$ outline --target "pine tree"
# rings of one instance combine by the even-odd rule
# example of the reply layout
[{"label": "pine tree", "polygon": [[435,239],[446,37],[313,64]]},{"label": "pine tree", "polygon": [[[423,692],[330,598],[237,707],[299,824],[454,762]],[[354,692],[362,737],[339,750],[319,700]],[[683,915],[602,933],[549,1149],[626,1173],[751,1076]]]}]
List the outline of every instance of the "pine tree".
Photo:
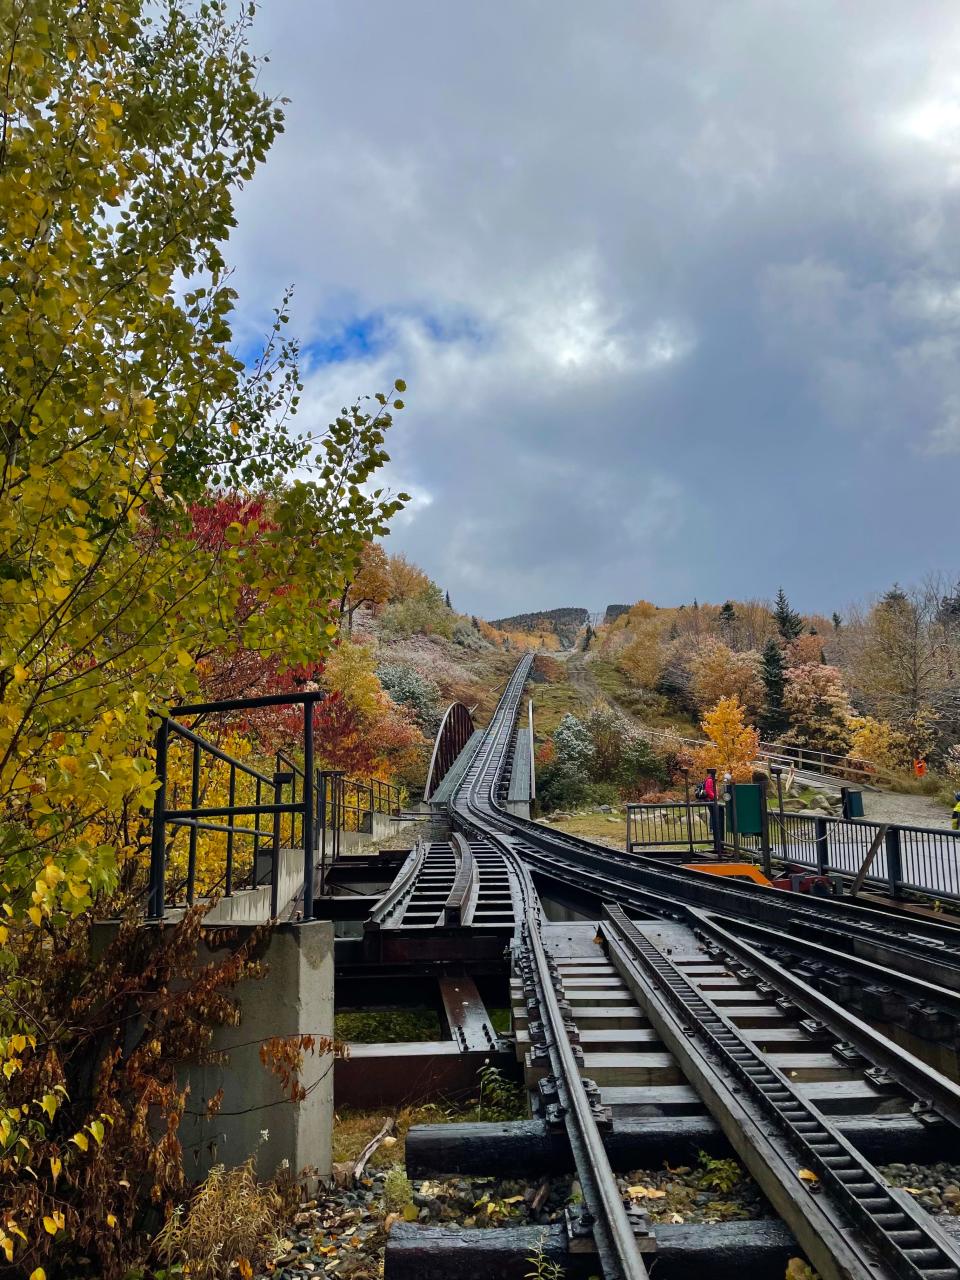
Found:
[{"label": "pine tree", "polygon": [[793,611],[781,586],[778,591],[775,603],[774,614],[780,635],[785,643],[789,643],[799,637],[803,630],[803,622],[799,614]]},{"label": "pine tree", "polygon": [[843,622],[841,615],[835,611],[832,615],[832,622],[835,632],[839,632],[842,628]]},{"label": "pine tree", "polygon": [[727,644],[735,647],[735,629],[738,618],[733,601],[727,600],[720,608],[718,615],[718,630]]},{"label": "pine tree", "polygon": [[760,719],[760,730],[766,737],[778,737],[788,726],[788,719],[784,710],[783,702],[785,685],[785,670],[782,650],[776,639],[770,638],[763,649],[761,659],[761,674],[766,690],[765,704]]},{"label": "pine tree", "polygon": [[452,609],[451,599],[450,596],[449,591],[445,591],[445,604],[448,609]]},{"label": "pine tree", "polygon": [[595,635],[595,633],[590,623],[588,623],[585,630],[582,648],[585,653],[588,649]]}]

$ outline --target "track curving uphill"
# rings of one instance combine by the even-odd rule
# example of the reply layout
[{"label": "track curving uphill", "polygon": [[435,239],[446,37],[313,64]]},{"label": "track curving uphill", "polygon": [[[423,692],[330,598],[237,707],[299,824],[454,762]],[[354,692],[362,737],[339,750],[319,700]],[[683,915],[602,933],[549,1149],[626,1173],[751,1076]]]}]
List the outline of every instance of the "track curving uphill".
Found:
[{"label": "track curving uphill", "polygon": [[892,1188],[823,1111],[798,1093],[788,1076],[758,1054],[740,1027],[700,990],[630,917],[680,922],[690,935],[762,984],[760,988],[816,1014],[812,1024],[840,1037],[856,1057],[883,1073],[944,1124],[960,1128],[960,1088],[777,965],[734,931],[740,925],[796,938],[856,967],[869,966],[895,983],[898,977],[960,1011],[960,931],[936,924],[895,919],[882,911],[823,899],[807,905],[780,891],[729,882],[607,849],[507,813],[499,795],[509,756],[521,696],[533,658],[520,660],[448,804],[451,825],[469,838],[491,841],[514,871],[525,911],[513,944],[527,1004],[537,1021],[555,1119],[562,1120],[586,1203],[582,1223],[591,1231],[605,1278],[647,1275],[637,1240],[642,1234],[623,1202],[605,1150],[597,1086],[582,1077],[561,1007],[564,981],[544,949],[537,886],[588,896],[602,919],[597,940],[683,1067],[684,1073],[739,1151],[824,1280],[902,1277],[906,1280],[960,1280],[960,1248],[907,1195]]}]

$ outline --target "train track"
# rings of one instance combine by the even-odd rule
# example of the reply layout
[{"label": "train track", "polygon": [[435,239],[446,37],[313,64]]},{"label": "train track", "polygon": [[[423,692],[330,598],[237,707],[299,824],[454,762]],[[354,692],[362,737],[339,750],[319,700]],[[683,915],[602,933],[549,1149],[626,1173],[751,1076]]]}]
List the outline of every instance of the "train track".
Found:
[{"label": "train track", "polygon": [[[960,1280],[960,1252],[955,1242],[904,1193],[890,1187],[821,1103],[799,1087],[768,1045],[749,1032],[751,1009],[734,1016],[729,1002],[691,972],[690,938],[738,989],[751,985],[767,1009],[799,1011],[810,1039],[827,1035],[833,1057],[884,1093],[892,1088],[919,1123],[960,1125],[960,1089],[780,966],[734,930],[739,925],[768,926],[850,960],[851,965],[872,965],[893,982],[900,970],[917,982],[935,978],[946,1002],[960,992],[960,934],[946,927],[910,922],[907,933],[878,911],[818,900],[812,907],[694,873],[664,868],[554,832],[504,812],[498,793],[508,760],[519,701],[532,659],[520,661],[449,805],[452,823],[466,838],[493,843],[514,870],[525,912],[514,949],[529,1025],[536,1027],[545,1079],[543,1114],[563,1126],[584,1197],[584,1213],[570,1231],[590,1230],[606,1280],[647,1274],[638,1242],[644,1230],[624,1203],[604,1145],[605,1110],[600,1086],[586,1076],[588,1064],[565,993],[565,972],[548,956],[534,880],[587,892],[604,905],[600,937],[607,963],[738,1152],[821,1276],[834,1280],[898,1277],[908,1280]],[[628,915],[628,909],[674,922],[656,927],[684,929],[685,965]]]}]

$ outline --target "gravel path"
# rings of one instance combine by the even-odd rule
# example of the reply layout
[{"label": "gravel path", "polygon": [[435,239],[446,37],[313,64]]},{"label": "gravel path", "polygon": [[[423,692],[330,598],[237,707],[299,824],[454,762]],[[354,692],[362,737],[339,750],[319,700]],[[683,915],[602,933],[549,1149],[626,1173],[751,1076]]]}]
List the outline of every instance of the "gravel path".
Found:
[{"label": "gravel path", "polygon": [[925,827],[949,828],[951,823],[951,811],[932,797],[879,791],[863,792],[865,817],[869,819]]}]

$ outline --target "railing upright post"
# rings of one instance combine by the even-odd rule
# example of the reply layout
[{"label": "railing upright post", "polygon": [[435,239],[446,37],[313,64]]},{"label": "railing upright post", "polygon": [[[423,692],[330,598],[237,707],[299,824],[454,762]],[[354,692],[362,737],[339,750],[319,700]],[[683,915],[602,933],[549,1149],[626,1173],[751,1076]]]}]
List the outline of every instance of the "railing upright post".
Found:
[{"label": "railing upright post", "polygon": [[737,810],[736,803],[736,785],[732,776],[728,785],[728,790],[730,805],[731,823],[731,827],[733,839],[734,856],[739,859],[740,851]]},{"label": "railing upright post", "polygon": [[330,772],[331,782],[331,792],[332,812],[331,823],[332,845],[332,860],[336,861],[340,858],[341,844],[341,832],[344,817],[345,791],[344,772],[336,770]]},{"label": "railing upright post", "polygon": [[151,850],[150,879],[147,918],[162,921],[164,914],[165,880],[165,820],[167,773],[168,720],[164,716],[158,728],[155,741],[155,766],[159,784],[155,793],[151,834]]},{"label": "railing upright post", "polygon": [[685,801],[689,852],[692,857],[694,852],[693,829],[693,818],[690,793],[689,774],[689,770],[684,768],[683,772],[685,793]]},{"label": "railing upright post", "polygon": [[782,768],[777,767],[773,770],[776,781],[778,808],[778,819],[780,830],[781,854],[785,862],[787,854],[787,835],[786,831],[782,775]]},{"label": "railing upright post", "polygon": [[760,838],[761,842],[761,862],[763,873],[768,879],[772,879],[772,863],[768,804],[766,788],[766,780],[762,783],[758,782],[759,787],[761,828]]},{"label": "railing upright post", "polygon": [[313,920],[314,906],[314,867],[316,854],[314,824],[315,801],[314,728],[314,702],[309,700],[304,703],[304,772],[302,828],[303,832],[304,862],[303,882],[304,886],[303,921]]},{"label": "railing upright post", "polygon": [[[225,897],[231,897],[233,888],[233,859],[235,815],[231,814],[229,821],[229,828],[227,836],[225,887]],[[236,766],[231,764],[229,775],[229,807],[233,808],[236,801]]]},{"label": "railing upright post", "polygon": [[255,780],[255,804],[258,810],[254,820],[253,857],[252,887],[256,887],[258,874],[258,863],[260,848],[260,824],[261,816],[259,809],[262,803],[262,783],[259,777]]},{"label": "railing upright post", "polygon": [[889,888],[891,896],[896,899],[902,897],[902,882],[903,878],[902,865],[901,831],[898,826],[890,825],[887,830],[885,838],[885,847]]},{"label": "railing upright post", "polygon": [[328,811],[327,800],[327,772],[322,770],[317,773],[319,808],[320,864],[320,897],[324,896],[326,889],[326,862]]},{"label": "railing upright post", "polygon": [[814,817],[816,855],[818,874],[822,876],[829,875],[829,847],[827,822],[825,817]]},{"label": "railing upright post", "polygon": [[[271,867],[270,916],[273,921],[277,918],[279,909],[279,878],[281,813],[276,808],[273,815],[273,831],[271,847]],[[282,804],[282,789],[285,775],[277,771],[274,776],[273,792],[274,798],[274,805],[278,806]]]},{"label": "railing upright post", "polygon": [[[198,835],[197,818],[193,817],[190,829],[188,864],[187,895],[188,905],[193,907],[195,898],[196,862]],[[191,786],[191,809],[196,810],[199,806],[200,762],[200,749],[198,743],[193,743]]]}]

